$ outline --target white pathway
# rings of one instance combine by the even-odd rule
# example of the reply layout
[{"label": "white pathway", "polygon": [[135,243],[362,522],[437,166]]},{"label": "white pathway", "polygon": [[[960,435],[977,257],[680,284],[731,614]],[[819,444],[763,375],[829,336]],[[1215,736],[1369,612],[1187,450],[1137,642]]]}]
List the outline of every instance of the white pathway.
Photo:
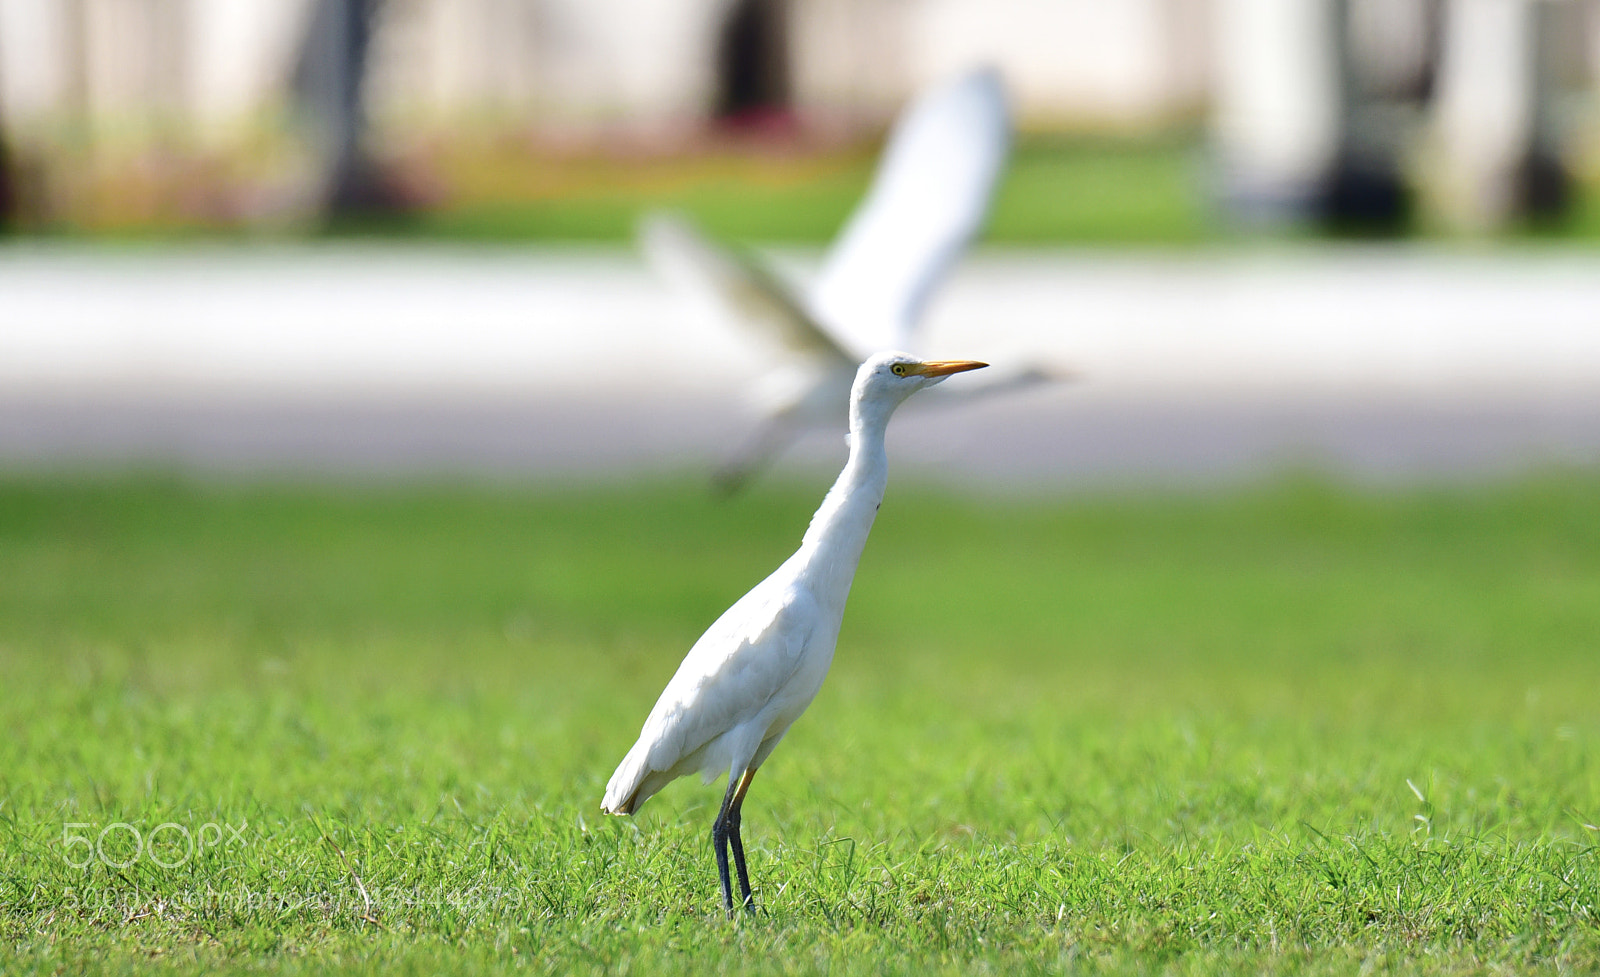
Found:
[{"label": "white pathway", "polygon": [[[0,467],[158,463],[254,471],[591,473],[698,468],[744,429],[740,382],[768,354],[741,334],[698,317],[626,251],[336,245],[107,250],[19,244],[0,249]],[[971,407],[910,414],[896,425],[896,464],[981,482],[1220,479],[1290,464],[1326,466],[1359,477],[1400,478],[1495,474],[1538,464],[1600,462],[1600,252],[1522,250],[1480,253],[1413,248],[1316,247],[1274,251],[980,252],[937,295],[921,352],[989,359],[1046,358],[1080,372],[1082,382]],[[832,437],[801,446],[795,464],[820,464],[840,451]],[[799,279],[812,267],[810,255],[781,253],[780,262]]]}]

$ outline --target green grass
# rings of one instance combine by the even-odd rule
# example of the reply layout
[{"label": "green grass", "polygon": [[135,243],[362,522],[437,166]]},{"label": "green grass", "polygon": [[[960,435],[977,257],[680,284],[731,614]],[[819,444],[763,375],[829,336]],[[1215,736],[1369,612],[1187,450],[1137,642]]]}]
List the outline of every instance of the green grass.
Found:
[{"label": "green grass", "polygon": [[[690,486],[579,488],[252,488],[156,480],[0,481],[0,922],[11,972],[736,972],[1435,973],[1592,971],[1600,963],[1600,478],[1589,473],[1469,489],[1363,494],[1302,480],[1206,497],[1158,495],[1019,502],[961,500],[895,483],[866,554],[828,684],[755,783],[744,822],[762,916],[723,921],[707,833],[720,788],[678,782],[631,820],[599,816],[601,789],[684,650],[717,613],[790,552],[821,489],[770,486],[724,507]],[[194,833],[216,823],[221,840],[190,856],[174,823]],[[86,849],[64,838],[102,836],[101,860],[75,869]],[[159,839],[142,853],[118,823]]]},{"label": "green grass", "polygon": [[[841,147],[712,143],[674,155],[595,150],[584,153],[541,152],[521,142],[491,139],[480,133],[419,154],[404,168],[418,192],[418,209],[406,214],[341,218],[321,231],[329,236],[494,242],[631,242],[641,214],[661,208],[687,212],[716,237],[739,242],[776,242],[821,245],[831,241],[866,193],[881,146],[870,142]],[[1064,244],[1190,246],[1259,238],[1266,229],[1235,226],[1218,208],[1206,139],[1191,127],[1139,135],[1023,134],[1016,140],[981,240],[1002,245]],[[83,192],[61,198],[58,211],[44,224],[24,227],[24,233],[158,243],[283,233],[243,221],[238,208],[215,204],[247,192],[201,166],[105,169],[84,158],[67,162]],[[1600,241],[1600,176],[1580,163],[1572,211],[1559,222],[1513,225],[1498,237],[1509,244]],[[1401,236],[1448,241],[1454,235],[1435,217],[1419,211]],[[1312,226],[1275,232],[1296,241],[1320,233]]]},{"label": "green grass", "polygon": [[[699,161],[563,164],[561,178],[531,187],[522,171],[537,171],[541,164],[524,159],[508,161],[486,174],[467,170],[456,178],[468,194],[392,230],[448,239],[487,240],[630,240],[641,211],[665,207],[689,213],[714,234],[728,239],[825,243],[833,238],[867,190],[876,158],[870,151],[810,160],[712,157]],[[1214,237],[1197,150],[1189,139],[1026,139],[1016,148],[997,195],[984,240],[1000,243],[1190,243]],[[382,226],[356,225],[349,230],[385,230]]]},{"label": "green grass", "polygon": [[[515,155],[474,158],[451,170],[451,193],[433,209],[401,220],[343,223],[333,232],[486,241],[630,241],[641,212],[665,208],[687,212],[715,236],[731,240],[824,244],[831,241],[867,192],[877,158],[875,146],[859,146],[850,151],[821,155],[712,154],[668,159],[583,158],[562,160]],[[1191,131],[1179,130],[1139,137],[1024,135],[1016,141],[980,240],[1005,245],[1189,246],[1258,238],[1263,232],[1298,239],[1324,234],[1312,225],[1271,231],[1234,224],[1215,199],[1214,174],[1204,138]],[[1515,223],[1499,234],[1506,243],[1592,242],[1600,239],[1600,185],[1591,171],[1576,174],[1571,213],[1552,223]],[[1398,236],[1449,240],[1456,236],[1420,204]],[[1335,237],[1361,236],[1352,228],[1326,230]]]}]

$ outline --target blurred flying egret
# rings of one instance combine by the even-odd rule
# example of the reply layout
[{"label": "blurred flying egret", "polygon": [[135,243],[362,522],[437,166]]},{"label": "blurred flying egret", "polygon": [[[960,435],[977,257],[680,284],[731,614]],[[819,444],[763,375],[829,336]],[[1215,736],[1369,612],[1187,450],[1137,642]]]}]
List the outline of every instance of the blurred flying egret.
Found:
[{"label": "blurred flying egret", "polygon": [[731,846],[744,906],[754,909],[740,832],[741,805],[754,774],[817,693],[831,663],[850,586],[887,483],[886,427],[893,411],[912,393],[939,383],[948,375],[986,366],[976,361],[923,361],[902,352],[877,353],[859,367],[849,398],[850,439],[848,461],[814,516],[796,553],[719,617],[692,647],[646,720],[639,737],[609,781],[601,808],[608,814],[631,814],[672,779],[699,771],[707,782],[726,769],[729,784],[712,832],[725,909],[734,912],[727,856]]},{"label": "blurred flying egret", "polygon": [[[804,299],[752,254],[725,248],[705,238],[683,217],[656,214],[641,221],[640,244],[654,267],[732,321],[760,333],[791,355],[760,380],[755,397],[764,415],[748,439],[725,459],[714,479],[720,488],[732,492],[808,428],[840,426],[856,366],[868,353],[887,348],[915,348],[911,335],[933,290],[982,223],[1010,144],[1005,94],[998,74],[982,68],[926,93],[905,110],[896,123],[869,191],[828,253],[815,286]],[[966,387],[965,396],[1031,385],[1058,374],[1030,366]]]}]

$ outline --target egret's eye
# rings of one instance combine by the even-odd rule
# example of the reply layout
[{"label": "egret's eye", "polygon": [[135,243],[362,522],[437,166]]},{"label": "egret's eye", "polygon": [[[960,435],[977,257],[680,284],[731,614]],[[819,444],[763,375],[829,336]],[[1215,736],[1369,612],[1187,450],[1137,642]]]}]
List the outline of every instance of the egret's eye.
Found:
[{"label": "egret's eye", "polygon": [[892,373],[897,376],[905,376],[907,372],[907,367],[903,364],[896,364],[891,367]]}]

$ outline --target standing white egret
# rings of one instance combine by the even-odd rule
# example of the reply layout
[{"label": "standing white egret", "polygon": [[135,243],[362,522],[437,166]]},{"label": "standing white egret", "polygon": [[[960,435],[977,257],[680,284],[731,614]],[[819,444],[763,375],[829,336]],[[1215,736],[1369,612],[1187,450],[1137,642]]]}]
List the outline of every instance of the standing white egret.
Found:
[{"label": "standing white egret", "polygon": [[720,616],[692,647],[649,715],[638,738],[609,781],[601,808],[608,814],[631,814],[672,779],[699,771],[707,781],[726,769],[729,783],[712,834],[726,911],[734,912],[727,856],[731,845],[744,906],[754,909],[740,832],[740,809],[753,775],[817,693],[831,663],[849,590],[887,483],[886,427],[893,411],[911,394],[940,382],[949,375],[986,366],[976,361],[924,361],[901,352],[875,354],[859,367],[849,398],[850,432],[848,461],[811,521],[797,552]]},{"label": "standing white egret", "polygon": [[[868,193],[829,250],[815,286],[803,297],[751,254],[724,247],[705,238],[683,217],[656,214],[641,221],[640,244],[654,267],[734,323],[756,331],[788,354],[759,384],[755,396],[763,415],[752,434],[722,462],[714,481],[724,491],[734,491],[804,430],[839,425],[857,364],[869,353],[884,348],[915,348],[912,334],[934,289],[980,227],[1009,150],[1010,130],[1004,87],[993,69],[977,69],[921,95],[898,118]],[[1024,367],[967,387],[967,396],[1030,385],[1062,374],[1041,367]]]}]

